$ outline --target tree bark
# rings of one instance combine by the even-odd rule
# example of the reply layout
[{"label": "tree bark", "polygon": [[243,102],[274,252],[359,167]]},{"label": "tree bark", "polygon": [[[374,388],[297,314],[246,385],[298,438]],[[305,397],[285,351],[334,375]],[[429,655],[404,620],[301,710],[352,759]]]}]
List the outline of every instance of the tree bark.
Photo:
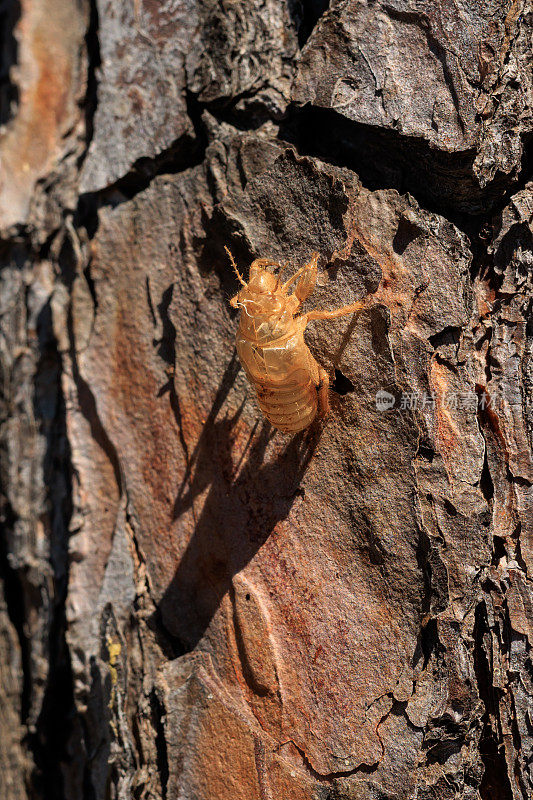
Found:
[{"label": "tree bark", "polygon": [[[533,358],[532,7],[524,0],[221,0],[166,2],[110,0],[4,0],[0,7],[0,477],[0,800],[131,800],[525,800],[533,795],[533,670]],[[237,318],[228,301],[238,286],[223,246],[229,246],[244,274],[254,258],[267,257],[296,268],[318,251],[320,278],[308,308],[335,308],[373,294],[373,306],[357,316],[310,324],[306,336],[313,354],[334,378],[329,417],[297,437],[276,433],[260,412],[233,349]]]}]

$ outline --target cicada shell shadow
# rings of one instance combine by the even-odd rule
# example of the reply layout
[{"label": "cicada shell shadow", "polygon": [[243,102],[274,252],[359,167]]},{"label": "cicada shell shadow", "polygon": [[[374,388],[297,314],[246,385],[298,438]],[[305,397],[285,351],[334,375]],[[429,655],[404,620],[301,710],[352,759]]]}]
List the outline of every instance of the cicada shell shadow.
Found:
[{"label": "cicada shell shadow", "polygon": [[322,433],[319,425],[293,436],[282,449],[270,447],[273,437],[280,437],[267,420],[259,419],[251,430],[242,454],[238,460],[233,457],[235,430],[243,412],[245,400],[231,417],[228,413],[226,400],[240,367],[235,353],[223,375],[209,415],[189,457],[189,462],[175,500],[173,522],[178,534],[190,530],[192,519],[192,533],[172,580],[160,601],[159,612],[165,629],[178,639],[184,652],[194,648],[204,634],[232,583],[233,576],[245,567],[262,546],[279,522],[287,517],[295,500],[302,494],[301,483]]}]

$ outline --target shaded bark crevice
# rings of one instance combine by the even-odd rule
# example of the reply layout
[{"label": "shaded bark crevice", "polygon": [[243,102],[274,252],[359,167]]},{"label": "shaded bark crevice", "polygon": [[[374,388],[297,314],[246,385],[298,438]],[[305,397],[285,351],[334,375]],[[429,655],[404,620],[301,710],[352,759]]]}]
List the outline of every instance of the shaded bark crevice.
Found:
[{"label": "shaded bark crevice", "polygon": [[32,692],[31,657],[30,644],[25,629],[25,621],[27,617],[27,611],[24,587],[24,571],[11,567],[9,555],[10,551],[8,541],[9,532],[13,531],[16,517],[8,503],[4,501],[2,505],[0,523],[0,578],[10,621],[17,634],[20,650],[22,674],[22,688],[20,698],[20,718],[22,725],[26,724],[30,709]]},{"label": "shaded bark crevice", "polygon": [[150,700],[152,716],[152,722],[155,733],[155,740],[157,752],[157,765],[160,778],[161,788],[161,800],[167,800],[167,796],[169,773],[168,753],[165,735],[165,729],[164,722],[165,710],[155,690],[150,696]]},{"label": "shaded bark crevice", "polygon": [[485,767],[483,777],[479,789],[482,800],[492,800],[496,797],[506,800],[513,800],[513,794],[504,751],[504,746],[501,736],[501,727],[498,692],[492,684],[492,669],[488,655],[491,651],[490,639],[491,635],[486,612],[485,604],[481,601],[476,608],[476,623],[474,631],[474,664],[479,694],[484,705],[485,711],[482,722],[483,726],[480,743],[480,753]]},{"label": "shaded bark crevice", "polygon": [[[66,641],[66,605],[69,572],[68,553],[69,528],[72,511],[72,494],[70,449],[66,426],[66,408],[61,384],[62,362],[53,330],[50,305],[46,304],[41,312],[39,337],[43,348],[36,376],[36,397],[44,399],[37,402],[47,439],[44,472],[48,495],[50,542],[50,557],[54,578],[54,590],[48,636],[49,665],[46,685],[41,709],[31,743],[38,772],[36,783],[41,789],[44,800],[64,800],[66,796],[64,784],[64,770],[69,761],[68,747],[73,730],[76,713],[74,701],[74,691],[70,654]],[[49,392],[53,393],[53,417],[49,416]]]},{"label": "shaded bark crevice", "polygon": [[330,0],[289,0],[289,9],[298,31],[298,43],[300,48],[303,48],[310,37],[315,27],[321,18],[328,9],[330,4]]},{"label": "shaded bark crevice", "polygon": [[16,65],[18,60],[18,46],[15,29],[20,19],[20,0],[1,0],[0,5],[0,130],[15,115],[19,94],[17,83],[13,80],[13,69]]},{"label": "shaded bark crevice", "polygon": [[89,18],[87,30],[85,37],[85,43],[88,60],[87,69],[87,81],[84,105],[85,123],[85,148],[78,165],[81,167],[94,133],[94,118],[98,102],[98,71],[101,66],[101,58],[99,36],[99,21],[97,0],[89,0]]}]

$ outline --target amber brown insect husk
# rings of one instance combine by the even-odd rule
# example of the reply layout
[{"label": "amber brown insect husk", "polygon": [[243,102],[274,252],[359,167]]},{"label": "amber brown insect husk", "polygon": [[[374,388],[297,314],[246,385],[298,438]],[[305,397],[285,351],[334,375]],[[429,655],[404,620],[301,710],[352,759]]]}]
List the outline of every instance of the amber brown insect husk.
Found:
[{"label": "amber brown insect husk", "polygon": [[[314,290],[317,278],[318,253],[314,253],[310,260],[284,283],[269,268],[279,268],[278,264],[267,259],[257,259],[251,264],[248,282],[243,279],[229,250],[225,248],[242,287],[230,302],[232,307],[242,309],[236,339],[236,349],[250,383],[255,390],[260,407],[264,415],[274,427],[283,432],[295,433],[309,427],[317,416],[324,416],[328,410],[328,396],[329,378],[326,370],[318,364],[304,341],[304,332],[309,321],[332,319],[368,308],[369,303],[361,301],[332,311],[316,310],[297,315],[299,308]],[[296,282],[295,290],[290,294],[289,287]]]}]

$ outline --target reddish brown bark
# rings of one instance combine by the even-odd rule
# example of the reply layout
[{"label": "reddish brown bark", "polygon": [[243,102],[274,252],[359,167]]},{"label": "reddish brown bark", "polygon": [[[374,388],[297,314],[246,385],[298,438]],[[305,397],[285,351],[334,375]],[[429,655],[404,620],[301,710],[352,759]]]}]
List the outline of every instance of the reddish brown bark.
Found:
[{"label": "reddish brown bark", "polygon": [[[216,800],[521,799],[531,796],[532,496],[533,389],[531,115],[531,9],[527,3],[334,0],[330,4],[276,0],[248,3],[189,0],[181,4],[95,2],[92,7],[56,0],[53,11],[38,0],[0,9],[14,29],[5,28],[0,143],[0,375],[1,542],[0,559],[0,797]],[[328,421],[295,438],[276,433],[261,416],[234,352],[236,316],[227,303],[237,286],[223,246],[229,245],[243,271],[258,256],[299,266],[314,250],[322,254],[313,308],[336,308],[374,293],[376,305],[355,317],[309,325],[306,339],[317,360],[335,377]]]}]

